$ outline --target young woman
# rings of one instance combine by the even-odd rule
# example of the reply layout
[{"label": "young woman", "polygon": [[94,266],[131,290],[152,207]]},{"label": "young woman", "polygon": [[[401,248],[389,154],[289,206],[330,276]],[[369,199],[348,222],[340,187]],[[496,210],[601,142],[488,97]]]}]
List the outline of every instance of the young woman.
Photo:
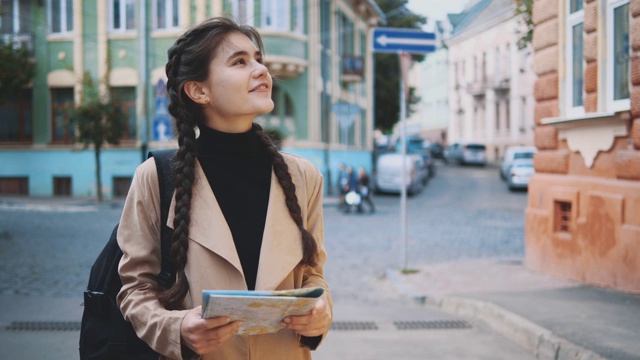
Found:
[{"label": "young woman", "polygon": [[[176,154],[174,172],[176,187],[168,221],[168,226],[174,229],[171,256],[177,268],[175,283],[168,289],[159,288],[155,279],[160,269],[160,198],[154,160],[146,161],[137,169],[122,214],[118,235],[119,244],[123,252],[119,270],[123,285],[118,297],[120,308],[139,336],[164,358],[175,359],[284,359],[311,359],[310,350],[316,348],[329,329],[332,317],[332,301],[323,274],[326,253],[323,246],[323,216],[322,211],[323,177],[308,160],[280,152],[270,139],[253,120],[257,115],[270,112],[274,105],[271,98],[272,79],[263,62],[263,46],[259,34],[251,27],[241,26],[226,18],[211,18],[185,32],[169,50],[166,68],[168,93],[170,97],[169,111],[175,120],[179,147]],[[201,319],[201,290],[279,290],[319,286],[325,289],[324,295],[309,314],[284,318],[278,333],[248,336],[235,334],[240,324],[225,317]]]}]

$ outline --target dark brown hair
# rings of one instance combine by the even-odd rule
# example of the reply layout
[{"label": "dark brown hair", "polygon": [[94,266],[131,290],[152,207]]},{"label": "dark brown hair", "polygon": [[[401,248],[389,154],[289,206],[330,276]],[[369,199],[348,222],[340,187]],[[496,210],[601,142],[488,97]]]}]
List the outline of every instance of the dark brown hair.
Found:
[{"label": "dark brown hair", "polygon": [[[168,109],[174,119],[178,140],[179,148],[176,154],[174,173],[176,186],[175,195],[176,199],[173,240],[171,256],[176,266],[176,281],[170,288],[159,292],[158,297],[167,309],[178,309],[189,290],[188,280],[185,274],[185,268],[187,257],[191,201],[195,170],[196,150],[196,140],[195,127],[205,126],[204,117],[201,106],[190,99],[184,91],[184,84],[189,81],[204,81],[208,76],[209,65],[221,43],[232,33],[242,33],[255,43],[261,53],[265,53],[260,34],[252,27],[237,24],[233,20],[223,17],[216,17],[204,21],[181,35],[168,51],[168,61],[165,68],[168,79],[167,86],[170,101]],[[292,218],[300,229],[302,236],[303,257],[301,261],[302,265],[312,266],[316,264],[318,254],[316,241],[310,233],[304,228],[301,209],[299,205],[295,186],[283,157],[271,139],[258,125],[254,124],[254,130],[272,158],[274,172],[285,194],[286,205]]]}]

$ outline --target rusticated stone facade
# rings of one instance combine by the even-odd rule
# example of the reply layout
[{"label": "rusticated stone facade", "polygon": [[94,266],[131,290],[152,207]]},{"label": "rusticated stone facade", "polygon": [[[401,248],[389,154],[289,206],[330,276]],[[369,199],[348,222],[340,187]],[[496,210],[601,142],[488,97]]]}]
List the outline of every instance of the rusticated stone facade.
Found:
[{"label": "rusticated stone facade", "polygon": [[532,269],[588,283],[634,293],[640,293],[640,0],[629,0],[630,85],[629,108],[614,108],[606,102],[607,65],[606,60],[607,43],[613,41],[613,35],[605,31],[607,5],[605,0],[583,0],[583,108],[581,113],[568,115],[566,98],[569,67],[566,46],[568,0],[535,0],[533,9],[534,33],[533,41],[535,68],[537,79],[534,89],[536,104],[534,115],[536,125],[535,144],[539,150],[534,159],[536,174],[529,185],[528,204],[526,212],[526,265]]}]

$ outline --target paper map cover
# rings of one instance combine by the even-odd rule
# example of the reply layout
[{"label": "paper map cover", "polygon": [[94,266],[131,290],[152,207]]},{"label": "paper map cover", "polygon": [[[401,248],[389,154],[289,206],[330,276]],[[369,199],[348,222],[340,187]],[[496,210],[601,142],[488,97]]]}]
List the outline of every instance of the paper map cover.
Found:
[{"label": "paper map cover", "polygon": [[289,290],[267,291],[203,290],[202,313],[202,318],[207,318],[223,316],[228,316],[232,321],[239,320],[243,323],[237,333],[243,335],[274,333],[282,329],[280,323],[284,317],[291,315],[303,315],[309,313],[324,292],[322,287]]}]

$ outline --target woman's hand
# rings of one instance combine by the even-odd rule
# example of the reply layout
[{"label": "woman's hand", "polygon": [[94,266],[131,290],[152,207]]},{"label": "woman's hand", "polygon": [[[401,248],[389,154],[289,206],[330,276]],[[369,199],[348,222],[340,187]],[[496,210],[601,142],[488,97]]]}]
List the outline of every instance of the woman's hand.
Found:
[{"label": "woman's hand", "polygon": [[324,300],[320,299],[316,304],[309,314],[305,315],[294,316],[294,315],[285,317],[281,323],[281,325],[285,328],[293,330],[298,334],[308,337],[314,337],[324,334],[331,324],[331,317],[326,303]]},{"label": "woman's hand", "polygon": [[230,322],[230,319],[226,317],[220,317],[205,319],[201,319],[202,311],[201,305],[188,312],[182,321],[180,331],[183,344],[190,348],[199,355],[205,354],[217,349],[232,336],[236,333],[241,324],[239,321]]}]

